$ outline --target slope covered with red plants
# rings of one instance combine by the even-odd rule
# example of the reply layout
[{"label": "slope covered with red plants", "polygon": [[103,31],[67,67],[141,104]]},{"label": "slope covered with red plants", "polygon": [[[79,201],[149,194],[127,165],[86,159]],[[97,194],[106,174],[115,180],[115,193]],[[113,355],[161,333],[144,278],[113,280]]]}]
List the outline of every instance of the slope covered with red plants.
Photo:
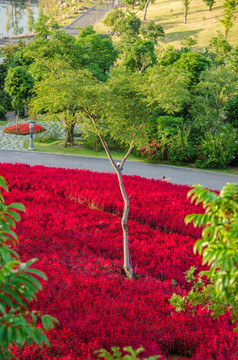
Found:
[{"label": "slope covered with red plants", "polygon": [[160,354],[164,360],[175,354],[195,360],[237,359],[237,338],[227,315],[214,321],[207,310],[198,309],[195,316],[190,313],[176,313],[168,301],[173,293],[186,294],[189,287],[185,280],[184,272],[194,265],[201,270],[201,258],[193,254],[193,245],[200,232],[190,227],[185,227],[183,220],[185,215],[203,210],[190,204],[186,197],[189,187],[179,186],[160,181],[149,180],[138,177],[125,177],[126,190],[131,196],[131,213],[129,223],[131,257],[136,279],[129,281],[125,279],[122,264],[122,235],[119,215],[122,213],[122,203],[116,177],[111,174],[101,174],[88,171],[69,170],[37,166],[0,164],[0,174],[8,180],[10,193],[4,195],[8,202],[22,202],[27,210],[17,228],[20,239],[18,251],[23,261],[33,257],[39,258],[38,267],[46,273],[49,280],[43,284],[44,288],[33,307],[58,318],[60,325],[48,334],[53,348],[45,348],[39,351],[36,346],[26,347],[20,351],[14,350],[19,359],[72,359],[85,360],[96,359],[94,351],[104,347],[109,350],[111,346],[143,346],[146,350],[144,356]]}]

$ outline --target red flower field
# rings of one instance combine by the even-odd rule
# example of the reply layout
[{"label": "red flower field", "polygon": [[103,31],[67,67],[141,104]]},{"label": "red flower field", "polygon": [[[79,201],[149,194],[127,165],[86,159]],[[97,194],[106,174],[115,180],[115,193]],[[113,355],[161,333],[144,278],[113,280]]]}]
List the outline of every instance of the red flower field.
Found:
[{"label": "red flower field", "polygon": [[[19,124],[18,126],[19,130],[17,133],[16,126],[16,125],[11,126],[7,127],[2,131],[5,133],[14,134],[25,135],[30,134],[30,131],[29,124],[27,123],[23,124]],[[34,134],[37,133],[44,131],[45,129],[44,127],[40,125],[34,124],[33,128],[33,132]]]},{"label": "red flower field", "polygon": [[115,175],[95,173],[88,171],[70,170],[23,165],[0,164],[0,174],[6,178],[11,192],[3,194],[7,202],[22,202],[27,210],[22,216],[22,221],[16,226],[20,240],[18,251],[22,260],[27,260],[34,257],[38,257],[37,267],[45,272],[49,280],[43,284],[44,290],[38,295],[38,301],[31,306],[57,318],[61,324],[47,334],[53,347],[40,350],[36,346],[26,347],[20,351],[15,350],[16,355],[22,360],[55,359],[64,359],[93,360],[97,358],[94,352],[103,347],[109,350],[113,346],[123,347],[130,345],[134,348],[145,347],[144,357],[158,354],[162,355],[162,359],[172,359],[173,354],[184,359],[201,360],[237,360],[237,335],[234,331],[228,315],[214,321],[207,310],[198,309],[195,316],[190,313],[176,313],[168,300],[174,292],[183,295],[190,289],[185,279],[184,273],[193,264],[201,271],[201,258],[193,254],[193,244],[200,235],[200,231],[184,224],[184,218],[188,213],[201,212],[203,208],[192,205],[186,198],[189,187],[174,185],[166,182],[144,179],[137,176],[125,176],[125,186],[128,194],[131,194],[131,206],[129,219],[130,249],[135,276],[135,280],[127,281],[123,273],[122,248],[122,236],[120,218],[122,211],[122,200]]}]

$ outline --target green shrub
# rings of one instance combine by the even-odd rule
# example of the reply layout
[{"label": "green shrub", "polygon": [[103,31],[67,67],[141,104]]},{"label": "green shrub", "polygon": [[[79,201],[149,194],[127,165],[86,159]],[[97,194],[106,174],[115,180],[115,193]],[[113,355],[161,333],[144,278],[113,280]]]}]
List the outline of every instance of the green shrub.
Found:
[{"label": "green shrub", "polygon": [[168,66],[173,64],[174,63],[181,57],[181,53],[180,53],[177,51],[172,51],[165,53],[166,54],[162,57],[161,61],[161,64],[164,66]]},{"label": "green shrub", "polygon": [[160,116],[157,120],[157,127],[158,135],[157,135],[159,139],[162,138],[170,139],[170,138],[178,135],[179,130],[182,130],[183,128],[183,121],[184,121],[182,117],[164,116]]},{"label": "green shrub", "polygon": [[[100,355],[98,355],[98,359],[115,360],[140,360],[140,358],[138,356],[138,355],[145,350],[143,348],[139,348],[136,350],[132,350],[134,349],[130,346],[126,346],[128,347],[124,347],[123,351],[127,353],[124,357],[118,347],[113,347],[111,348],[112,352],[112,354],[106,350],[104,348],[96,352]],[[160,358],[162,356],[158,355],[156,356],[150,356],[149,358],[145,358],[141,360],[156,360]]]},{"label": "green shrub", "polygon": [[[150,140],[141,150],[141,156],[153,162],[168,161],[172,163],[193,161],[196,157],[197,152],[197,148],[194,144],[189,141],[190,135],[190,129],[185,129],[183,125],[183,118],[178,117],[166,116],[162,116],[158,118],[158,127],[157,140]],[[154,128],[152,124],[149,135],[149,139],[154,133]]]},{"label": "green shrub", "polygon": [[231,99],[228,99],[226,106],[224,110],[225,110],[226,121],[230,123],[236,128],[238,129],[238,95],[237,95]]},{"label": "green shrub", "polygon": [[103,21],[103,22],[106,26],[113,27],[116,22],[120,19],[126,16],[124,14],[121,10],[116,9],[118,10],[113,10],[109,12]]},{"label": "green shrub", "polygon": [[129,17],[124,17],[115,22],[113,26],[113,31],[117,33],[121,34],[129,32],[129,33],[131,32],[138,35],[141,24],[141,20],[137,17],[134,15],[133,15]]},{"label": "green shrub", "polygon": [[4,105],[0,104],[0,118],[4,118],[7,112],[7,109]]},{"label": "green shrub", "polygon": [[[42,348],[44,344],[50,346],[49,341],[44,332],[54,327],[54,322],[58,321],[49,315],[44,315],[37,311],[28,311],[28,305],[32,300],[36,300],[36,294],[42,289],[42,285],[36,277],[47,280],[46,275],[40,271],[30,266],[39,259],[32,259],[25,263],[21,262],[17,253],[13,248],[19,240],[14,230],[16,222],[20,220],[20,216],[17,211],[25,211],[24,205],[17,203],[13,203],[7,206],[1,191],[0,194],[0,359],[9,359],[15,356],[11,353],[10,346],[14,344],[19,348],[26,343],[30,344],[35,343]],[[9,191],[4,178],[0,176],[0,188]],[[44,328],[37,327],[40,322]]]},{"label": "green shrub", "polygon": [[196,156],[197,152],[197,147],[189,142],[188,139],[189,135],[189,131],[190,130],[186,131],[184,129],[183,134],[180,130],[177,136],[171,139],[168,150],[168,157],[167,155],[168,160],[172,163],[179,162],[190,162],[194,160]]},{"label": "green shrub", "polygon": [[208,133],[201,143],[198,148],[198,158],[196,161],[196,166],[203,168],[224,168],[230,163],[234,160],[237,153],[238,148],[237,137],[237,131],[229,124],[220,127],[220,128],[215,135]]}]

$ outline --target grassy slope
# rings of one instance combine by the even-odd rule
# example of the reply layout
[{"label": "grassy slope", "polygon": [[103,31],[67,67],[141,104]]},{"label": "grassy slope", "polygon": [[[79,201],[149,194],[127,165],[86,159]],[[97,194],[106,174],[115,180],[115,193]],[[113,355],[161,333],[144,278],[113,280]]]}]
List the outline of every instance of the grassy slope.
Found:
[{"label": "grassy slope", "polygon": [[[208,45],[211,37],[215,35],[217,30],[223,31],[223,27],[219,21],[223,16],[224,11],[222,5],[224,0],[217,0],[211,13],[205,3],[201,0],[192,0],[189,10],[188,17],[188,24],[183,24],[184,10],[181,0],[156,0],[154,4],[150,4],[148,10],[147,21],[153,20],[163,26],[166,34],[163,43],[175,45],[175,47],[179,47],[180,42],[185,36],[198,35],[198,50]],[[233,22],[234,24],[233,28],[229,32],[227,40],[233,45],[238,45],[238,8],[237,8]],[[106,32],[108,28],[103,25],[100,21],[95,27],[96,30],[100,32]],[[137,16],[142,17],[143,13],[142,11],[138,11]]]}]

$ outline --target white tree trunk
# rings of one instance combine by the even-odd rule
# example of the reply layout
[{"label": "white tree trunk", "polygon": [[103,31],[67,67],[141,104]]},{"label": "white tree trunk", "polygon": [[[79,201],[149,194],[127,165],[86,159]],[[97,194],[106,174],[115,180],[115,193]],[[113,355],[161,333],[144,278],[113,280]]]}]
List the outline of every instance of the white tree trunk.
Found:
[{"label": "white tree trunk", "polygon": [[147,0],[146,3],[144,10],[144,12],[143,19],[146,20],[148,7],[151,0]]},{"label": "white tree trunk", "polygon": [[120,190],[124,201],[124,205],[122,219],[121,221],[123,234],[123,250],[124,266],[124,270],[128,279],[133,279],[133,271],[132,266],[130,261],[129,248],[129,235],[127,223],[129,211],[129,198],[126,193],[122,177],[123,166],[126,160],[130,154],[134,145],[134,141],[132,140],[131,144],[126,154],[122,160],[119,166],[116,165],[112,157],[108,146],[106,142],[100,132],[98,128],[94,118],[92,114],[91,114],[85,109],[91,121],[94,125],[96,134],[98,135],[110,161],[117,174]]},{"label": "white tree trunk", "polygon": [[17,109],[16,120],[16,131],[18,134],[19,130],[19,108]]},{"label": "white tree trunk", "polygon": [[122,177],[121,171],[120,168],[117,172],[118,179],[119,183],[119,185],[124,202],[123,214],[121,222],[122,226],[123,234],[123,239],[124,269],[126,274],[129,279],[133,278],[133,271],[132,266],[130,261],[129,248],[129,235],[127,223],[129,212],[129,198],[126,193]]}]

